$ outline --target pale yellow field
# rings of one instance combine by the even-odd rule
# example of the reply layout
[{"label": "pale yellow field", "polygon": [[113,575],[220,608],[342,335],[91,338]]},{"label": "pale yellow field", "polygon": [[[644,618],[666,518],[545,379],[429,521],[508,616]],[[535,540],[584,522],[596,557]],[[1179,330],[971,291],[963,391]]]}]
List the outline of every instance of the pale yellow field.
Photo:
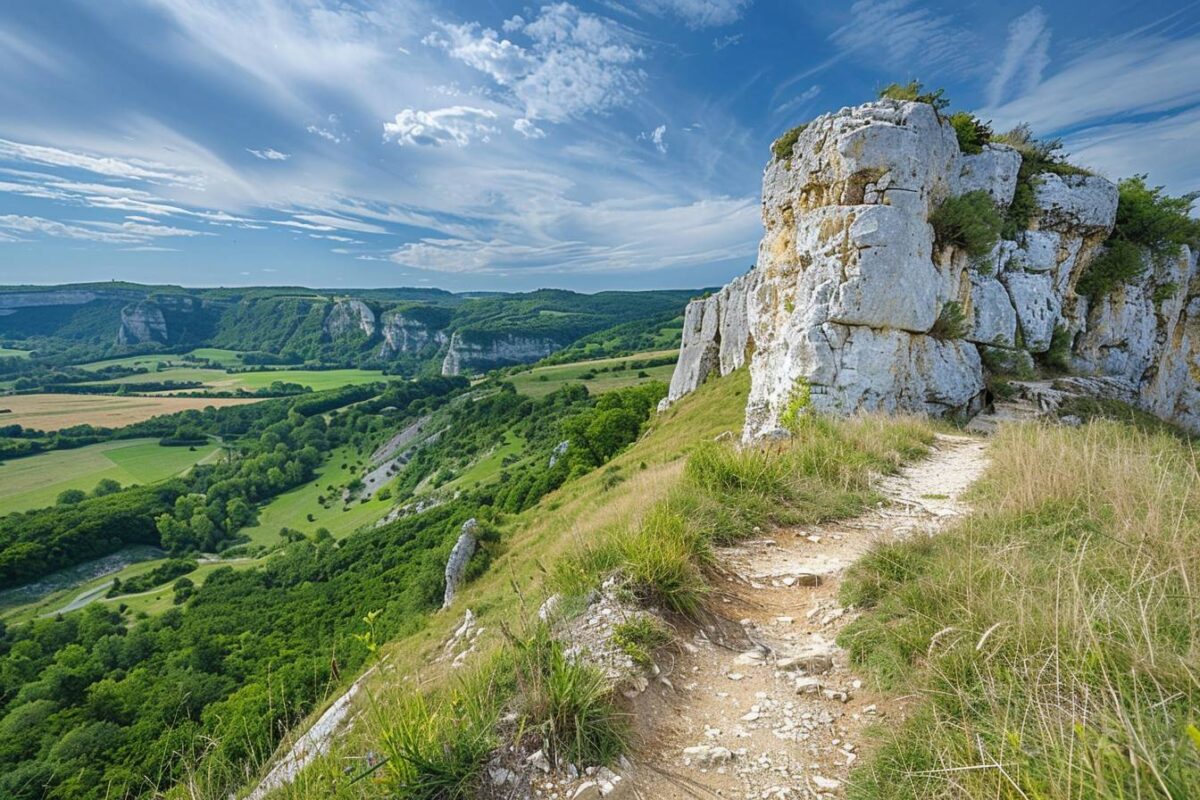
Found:
[{"label": "pale yellow field", "polygon": [[28,395],[0,396],[0,410],[7,409],[12,413],[0,413],[0,425],[19,424],[28,428],[51,431],[81,424],[88,424],[105,427],[121,427],[159,415],[191,409],[202,409],[209,406],[220,407],[257,401],[250,399],[167,397],[124,397],[89,395],[32,394]]}]

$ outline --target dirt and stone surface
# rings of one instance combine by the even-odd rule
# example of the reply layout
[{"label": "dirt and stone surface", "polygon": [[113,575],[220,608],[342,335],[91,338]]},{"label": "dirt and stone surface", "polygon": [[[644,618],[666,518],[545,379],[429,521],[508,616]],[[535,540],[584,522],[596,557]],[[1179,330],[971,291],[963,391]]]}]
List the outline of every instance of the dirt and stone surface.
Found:
[{"label": "dirt and stone surface", "polygon": [[687,636],[680,655],[660,659],[661,674],[637,701],[641,753],[609,796],[645,798],[830,798],[842,796],[852,767],[869,744],[866,728],[905,716],[905,700],[879,694],[866,675],[854,670],[834,640],[856,614],[838,603],[838,590],[844,570],[877,542],[933,534],[968,511],[961,497],[986,467],[985,441],[967,436],[939,436],[929,457],[879,481],[878,489],[888,500],[855,519],[809,527],[763,531],[739,546],[720,550],[717,561],[723,568],[711,605],[715,612],[709,624]]}]

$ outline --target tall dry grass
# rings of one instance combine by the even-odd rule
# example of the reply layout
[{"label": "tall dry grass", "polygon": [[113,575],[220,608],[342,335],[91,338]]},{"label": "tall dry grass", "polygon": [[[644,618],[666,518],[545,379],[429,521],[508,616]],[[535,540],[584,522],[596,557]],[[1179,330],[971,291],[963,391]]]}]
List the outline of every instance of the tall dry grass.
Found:
[{"label": "tall dry grass", "polygon": [[1200,797],[1200,504],[1200,478],[1195,450],[1177,437],[1099,421],[1078,429],[1032,425],[1006,428],[991,447],[992,463],[974,494],[975,513],[956,528],[937,537],[882,547],[860,562],[844,584],[844,600],[870,608],[839,639],[886,687],[921,693],[925,702],[904,725],[884,733],[882,747],[854,774],[850,794],[854,798],[1094,798],[1098,800]]}]

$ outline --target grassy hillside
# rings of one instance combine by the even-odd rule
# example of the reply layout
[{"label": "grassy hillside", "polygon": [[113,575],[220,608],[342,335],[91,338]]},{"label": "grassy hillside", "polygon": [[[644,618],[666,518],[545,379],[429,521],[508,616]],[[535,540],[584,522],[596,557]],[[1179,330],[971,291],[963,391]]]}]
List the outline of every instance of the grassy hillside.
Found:
[{"label": "grassy hillside", "polygon": [[1196,450],[1173,435],[1143,432],[1125,423],[1097,422],[1078,429],[1034,425],[1006,427],[991,447],[992,464],[975,493],[976,513],[947,534],[880,549],[853,570],[843,600],[870,609],[842,636],[842,645],[887,688],[925,698],[920,711],[902,724],[880,730],[882,746],[858,773],[849,795],[860,800],[951,798],[1182,798],[1194,796],[1200,781],[1200,482]]},{"label": "grassy hillside", "polygon": [[[721,433],[740,430],[749,378],[744,371],[710,382],[657,418],[638,442],[603,469],[574,481],[506,524],[491,568],[460,593],[453,612],[437,614],[421,632],[382,647],[380,658],[388,672],[370,681],[363,722],[278,797],[425,797],[422,785],[460,786],[444,797],[470,797],[489,753],[525,736],[567,749],[585,763],[610,760],[627,742],[613,691],[584,667],[563,665],[530,620],[552,588],[564,593],[563,606],[570,607],[612,570],[621,570],[628,591],[641,599],[687,610],[704,594],[707,548],[717,541],[749,534],[753,525],[775,519],[808,520],[852,514],[873,497],[865,486],[868,475],[921,452],[932,434],[927,426],[908,420],[888,422],[873,419],[815,425],[784,451],[753,451],[745,459],[712,440]],[[453,672],[440,656],[441,645],[459,623],[464,608],[471,608],[485,632],[465,674]],[[342,768],[368,749],[391,758],[371,782],[348,786]],[[517,730],[494,723],[509,712],[518,714]],[[414,685],[428,693],[426,700],[413,699]],[[561,704],[566,723],[547,710]],[[548,686],[564,680],[560,695]],[[515,644],[501,630],[516,633]]]}]

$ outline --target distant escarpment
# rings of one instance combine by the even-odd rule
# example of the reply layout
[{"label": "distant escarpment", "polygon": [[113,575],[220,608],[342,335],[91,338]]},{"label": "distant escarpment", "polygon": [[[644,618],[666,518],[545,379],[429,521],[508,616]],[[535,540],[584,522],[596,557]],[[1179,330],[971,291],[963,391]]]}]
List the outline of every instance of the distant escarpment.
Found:
[{"label": "distant escarpment", "polygon": [[381,289],[334,295],[302,288],[190,289],[115,283],[46,287],[0,287],[0,340],[27,343],[27,348],[75,362],[128,354],[204,346],[242,351],[246,364],[309,363],[381,369],[396,374],[471,373],[538,360],[573,343],[598,334],[602,343],[631,341],[641,334],[653,342],[680,312],[692,293],[687,291],[607,292],[591,295],[558,290],[468,296],[427,289]]},{"label": "distant escarpment", "polygon": [[544,337],[532,337],[509,333],[494,334],[469,331],[456,332],[452,336],[442,364],[441,373],[449,377],[469,372],[479,372],[498,367],[537,361],[563,347],[565,343]]},{"label": "distant escarpment", "polygon": [[[877,409],[970,417],[990,402],[989,385],[998,379],[1070,373],[1107,376],[1126,387],[1129,400],[1170,421],[1200,432],[1200,295],[1194,239],[1182,204],[1135,179],[1118,185],[1067,164],[1021,129],[1001,141],[962,147],[955,126],[930,103],[883,100],[817,118],[778,142],[763,177],[762,212],[765,231],[755,268],[714,295],[691,302],[686,312],[683,343],[668,402],[694,390],[709,374],[725,374],[749,361],[752,385],[746,409],[746,438],[771,435],[804,409],[845,414]],[[1171,218],[1175,227],[1157,239],[1146,237],[1136,215]]]}]

